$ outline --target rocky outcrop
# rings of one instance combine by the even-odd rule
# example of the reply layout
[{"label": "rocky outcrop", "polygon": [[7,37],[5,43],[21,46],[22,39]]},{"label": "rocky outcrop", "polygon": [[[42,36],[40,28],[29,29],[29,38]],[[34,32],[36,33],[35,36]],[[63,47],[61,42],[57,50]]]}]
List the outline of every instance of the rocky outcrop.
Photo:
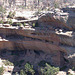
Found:
[{"label": "rocky outcrop", "polygon": [[[13,51],[11,50],[16,50],[20,51],[18,50],[28,51],[25,56],[26,62],[29,61],[33,64],[33,61],[36,59],[37,59],[34,63],[34,65],[42,60],[46,60],[47,61],[48,60],[51,64],[52,65],[61,67],[68,63],[67,61],[66,61],[70,54],[73,55],[73,53],[75,53],[75,51],[74,52],[73,48],[75,49],[75,35],[74,28],[69,26],[69,25],[66,24],[66,20],[65,22],[64,19],[61,15],[60,13],[59,17],[57,14],[53,13],[49,13],[45,14],[41,16],[40,16],[38,20],[26,20],[14,22],[13,24],[20,22],[22,23],[26,22],[27,23],[32,24],[36,22],[38,22],[38,25],[33,28],[32,29],[32,25],[31,28],[26,28],[12,27],[14,26],[8,27],[1,27],[0,30],[0,50],[8,50]],[[40,52],[40,54],[38,57],[37,54],[35,53],[37,53]],[[44,52],[44,56],[41,52],[41,51]],[[46,55],[48,55],[49,54],[48,58]],[[62,18],[63,20],[63,21],[61,20]],[[36,56],[37,56],[36,58],[35,57]],[[47,57],[47,60],[46,59]]]},{"label": "rocky outcrop", "polygon": [[[70,8],[65,12],[58,12],[60,11],[53,13],[55,12],[51,13],[53,12],[46,14],[44,14],[44,15],[40,17],[38,21],[39,21],[40,27],[43,31],[45,26],[46,30],[45,32],[49,31],[48,32],[51,30],[51,31],[55,31],[55,32],[59,39],[58,46],[62,47],[62,48],[66,49],[68,55],[69,60],[70,64],[70,66],[73,66],[71,67],[75,66],[74,62],[75,64],[74,60],[75,62],[75,49],[74,51],[75,47],[75,42],[74,44],[75,38],[75,34],[74,29],[75,31],[74,27],[75,29],[74,25],[75,23],[74,22],[74,18],[75,20],[74,15],[75,13],[74,8]],[[70,56],[71,54],[71,57],[69,57]],[[73,54],[73,58],[72,56]]]},{"label": "rocky outcrop", "polygon": [[[55,53],[50,53],[44,52],[41,50],[42,51],[36,50],[29,50],[31,49],[27,50],[26,49],[24,50],[14,50],[8,51],[10,50],[0,51],[0,56],[2,59],[6,59],[14,64],[14,68],[13,70],[14,72],[18,71],[16,72],[20,71],[21,68],[24,68],[25,63],[29,62],[30,63],[35,66],[33,67],[36,69],[39,67],[41,67],[41,65],[44,65],[44,62],[48,62],[50,65],[54,65],[57,66],[61,65],[61,66],[65,64],[65,63],[62,57],[63,55],[63,53],[58,51],[55,51]],[[63,62],[64,63],[59,63],[59,62]],[[62,61],[60,59],[61,57]],[[6,53],[5,54],[5,52],[6,52]],[[11,58],[10,59],[10,57],[11,57]],[[24,62],[21,62],[22,61]],[[42,62],[42,63],[41,64],[41,62]]]},{"label": "rocky outcrop", "polygon": [[[0,44],[0,50],[31,50],[42,51],[48,53],[50,53],[50,55],[55,55],[52,57],[51,58],[53,62],[51,63],[56,66],[63,66],[65,62],[64,59],[64,55],[66,54],[66,50],[60,47],[59,44],[60,39],[56,34],[55,32],[51,31],[47,33],[47,32],[39,30],[35,29],[37,30],[29,30],[31,29],[25,30],[27,29],[22,30],[16,29],[4,28],[0,28],[0,37],[1,35]],[[56,60],[57,59],[59,60]]]},{"label": "rocky outcrop", "polygon": [[71,27],[74,31],[75,29],[75,7],[66,7],[68,8],[63,8],[63,11],[69,13],[68,19],[66,23],[67,23],[67,26]]}]

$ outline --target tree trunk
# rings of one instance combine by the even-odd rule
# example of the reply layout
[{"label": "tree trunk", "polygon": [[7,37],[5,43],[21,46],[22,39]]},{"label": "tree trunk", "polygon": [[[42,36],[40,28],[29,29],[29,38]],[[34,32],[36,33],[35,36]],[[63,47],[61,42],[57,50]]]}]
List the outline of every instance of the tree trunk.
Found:
[{"label": "tree trunk", "polygon": [[25,1],[25,8],[26,6],[26,0]]},{"label": "tree trunk", "polygon": [[39,5],[39,0],[38,1],[38,7]]}]

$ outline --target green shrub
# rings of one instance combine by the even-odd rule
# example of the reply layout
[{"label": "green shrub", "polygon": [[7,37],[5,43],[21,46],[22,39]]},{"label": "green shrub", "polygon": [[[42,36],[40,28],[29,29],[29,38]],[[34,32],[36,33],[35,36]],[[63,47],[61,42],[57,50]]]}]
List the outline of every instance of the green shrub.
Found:
[{"label": "green shrub", "polygon": [[8,24],[12,25],[13,23],[11,19],[8,19],[7,22]]},{"label": "green shrub", "polygon": [[34,23],[32,25],[33,28],[40,26],[38,24],[38,22]]},{"label": "green shrub", "polygon": [[34,28],[35,27],[35,23],[33,23],[32,27]]},{"label": "green shrub", "polygon": [[29,74],[32,75],[30,74],[34,75],[35,73],[35,71],[33,69],[33,65],[32,65],[28,63],[25,64],[25,69],[23,71],[23,68],[20,72],[20,75],[25,75]]},{"label": "green shrub", "polygon": [[17,26],[22,26],[24,24],[20,23],[17,23]]},{"label": "green shrub", "polygon": [[26,26],[25,22],[24,25],[25,26]]},{"label": "green shrub", "polygon": [[25,71],[23,70],[21,70],[20,73],[20,75],[27,75]]},{"label": "green shrub", "polygon": [[15,74],[15,75],[19,75],[17,71]]},{"label": "green shrub", "polygon": [[3,24],[3,20],[2,21],[1,19],[0,24]]},{"label": "green shrub", "polygon": [[11,10],[8,15],[8,18],[14,18],[15,14],[15,12],[11,12]]},{"label": "green shrub", "polygon": [[8,18],[12,18],[13,16],[11,11],[10,10],[8,17]]},{"label": "green shrub", "polygon": [[10,26],[11,25],[13,24],[13,23],[11,19],[9,21]]},{"label": "green shrub", "polygon": [[25,67],[25,71],[31,73],[33,75],[35,74],[35,71],[33,69],[33,65],[31,65],[28,63],[26,63]]},{"label": "green shrub", "polygon": [[0,75],[3,75],[4,71],[3,65],[1,68],[0,66]]},{"label": "green shrub", "polygon": [[41,71],[42,75],[54,75],[59,72],[59,68],[57,67],[58,68],[54,67],[53,67],[46,63],[46,67],[42,68],[41,67]]},{"label": "green shrub", "polygon": [[58,2],[54,2],[54,6],[55,8],[59,8],[59,6]]}]

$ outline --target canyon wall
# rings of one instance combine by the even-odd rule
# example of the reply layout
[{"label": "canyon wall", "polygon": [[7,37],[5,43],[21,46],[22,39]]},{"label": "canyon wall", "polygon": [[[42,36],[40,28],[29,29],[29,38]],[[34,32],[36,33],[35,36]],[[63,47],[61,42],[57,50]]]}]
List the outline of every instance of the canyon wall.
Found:
[{"label": "canyon wall", "polygon": [[[36,26],[32,28],[33,27],[29,28],[20,28],[22,29],[13,26],[7,27],[0,27],[0,48],[1,52],[3,50],[8,50],[10,51],[15,50],[13,51],[18,50],[16,51],[25,50],[30,50],[28,51],[30,52],[25,54],[30,56],[27,57],[31,57],[33,54],[33,58],[34,57],[37,55],[33,52],[37,51],[41,51],[47,54],[45,54],[45,55],[49,54],[48,61],[51,62],[52,65],[61,67],[66,65],[69,62],[65,61],[69,58],[72,62],[73,60],[73,64],[70,64],[74,66],[75,66],[74,61],[75,63],[75,55],[74,57],[75,49],[74,51],[75,47],[75,36],[74,27],[72,27],[74,23],[74,18],[71,23],[73,23],[72,25],[67,23],[67,21],[64,21],[64,17],[65,17],[67,16],[62,17],[62,16],[55,15],[51,13],[46,13],[48,14],[44,14],[39,17],[37,21],[38,22],[38,26],[36,28]],[[38,61],[40,61],[39,59],[41,58],[42,53],[40,53]],[[28,24],[35,22],[32,20],[33,21],[28,21]],[[46,55],[45,58],[43,54],[43,56],[44,60],[46,60]],[[28,61],[32,61],[32,59],[28,58],[26,58],[30,60]],[[26,21],[21,21],[21,23],[23,23]],[[19,20],[17,23],[20,22]],[[37,61],[35,62],[36,64],[37,62]],[[68,19],[69,21],[69,18]],[[38,59],[38,56],[37,57]],[[71,59],[72,58],[74,59]]]}]

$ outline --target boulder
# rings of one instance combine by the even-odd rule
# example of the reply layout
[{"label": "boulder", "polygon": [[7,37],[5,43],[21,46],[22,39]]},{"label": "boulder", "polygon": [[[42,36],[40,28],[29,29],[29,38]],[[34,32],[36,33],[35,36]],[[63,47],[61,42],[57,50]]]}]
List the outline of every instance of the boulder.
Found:
[{"label": "boulder", "polygon": [[58,71],[60,72],[56,75],[67,75],[66,72],[62,71]]},{"label": "boulder", "polygon": [[[73,29],[71,27],[66,25],[65,20],[65,19],[62,15],[61,17],[61,12],[57,15],[55,15],[51,13],[47,13],[43,15],[40,17],[39,16],[38,22],[41,26],[41,23],[43,25],[47,25],[55,27],[53,28],[59,28],[57,27],[66,29],[71,30]],[[67,17],[69,15],[64,16]]]},{"label": "boulder", "polygon": [[75,71],[72,71],[72,69],[69,69],[68,71],[68,75],[69,74],[75,75]]}]

